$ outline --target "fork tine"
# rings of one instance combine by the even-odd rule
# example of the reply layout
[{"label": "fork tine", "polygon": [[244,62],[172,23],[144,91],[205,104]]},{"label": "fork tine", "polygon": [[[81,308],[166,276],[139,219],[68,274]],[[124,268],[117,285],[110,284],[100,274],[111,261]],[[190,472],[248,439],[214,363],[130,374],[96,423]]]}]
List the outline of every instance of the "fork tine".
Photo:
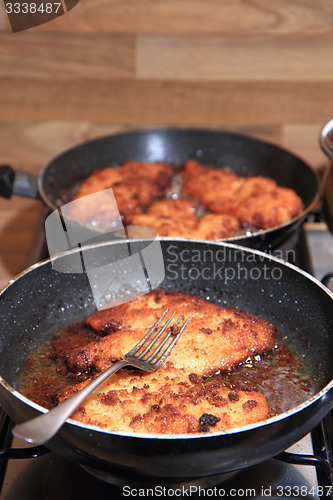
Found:
[{"label": "fork tine", "polygon": [[157,327],[161,322],[169,310],[169,308],[167,308],[161,316],[156,322],[153,326],[141,340],[141,341],[136,344],[127,354],[127,355],[131,356],[136,354],[145,343],[151,336],[154,332]]},{"label": "fork tine", "polygon": [[151,349],[156,343],[168,326],[172,320],[176,313],[176,311],[175,311],[163,326],[159,332],[157,334],[147,346],[144,350],[144,351],[140,353],[139,357],[142,359]]},{"label": "fork tine", "polygon": [[[169,332],[163,340],[151,354],[149,357],[144,360],[145,361],[149,362],[159,353],[166,343],[172,334],[173,333],[171,328]],[[158,339],[170,322],[173,317],[176,313],[176,311],[167,323],[156,337],[156,341]],[[142,357],[148,352],[149,352],[151,347],[153,346],[155,342],[154,342],[147,348],[145,353],[142,353]],[[181,314],[181,315],[175,323],[174,326],[178,325],[183,316],[183,314]]]},{"label": "fork tine", "polygon": [[[178,340],[188,323],[191,317],[189,315],[181,328],[179,332],[165,350],[163,351],[158,359],[154,364],[155,369],[162,365],[162,364],[169,355],[172,349]],[[169,336],[170,338],[170,333]]]}]

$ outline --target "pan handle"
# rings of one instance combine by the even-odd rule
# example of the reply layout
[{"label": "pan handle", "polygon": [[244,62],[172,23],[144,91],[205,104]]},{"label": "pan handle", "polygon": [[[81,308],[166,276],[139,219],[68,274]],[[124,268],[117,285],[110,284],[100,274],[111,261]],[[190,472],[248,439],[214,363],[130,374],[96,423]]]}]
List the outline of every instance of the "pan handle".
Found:
[{"label": "pan handle", "polygon": [[11,167],[7,165],[2,165],[4,166],[0,166],[0,196],[9,199],[12,195],[16,195],[29,198],[38,199],[40,198],[38,186],[38,177],[33,174],[26,172],[20,171],[16,171]]},{"label": "pan handle", "polygon": [[11,448],[0,450],[0,461],[3,461],[11,459],[19,459],[36,458],[50,452],[51,451],[42,445],[38,445],[40,446],[36,446],[28,448]]}]

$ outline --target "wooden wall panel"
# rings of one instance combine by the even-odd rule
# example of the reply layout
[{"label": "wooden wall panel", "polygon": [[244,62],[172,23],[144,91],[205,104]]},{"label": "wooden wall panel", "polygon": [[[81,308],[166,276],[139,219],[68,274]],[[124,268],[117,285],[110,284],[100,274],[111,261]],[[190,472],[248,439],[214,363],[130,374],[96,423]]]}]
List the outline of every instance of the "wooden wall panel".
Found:
[{"label": "wooden wall panel", "polygon": [[[0,90],[1,120],[5,122],[40,121],[86,121],[135,125],[154,123],[164,125],[228,126],[275,125],[311,123],[316,124],[325,121],[333,108],[333,67],[330,63],[333,55],[333,3],[329,0],[267,0],[263,3],[256,0],[171,0],[167,2],[160,0],[93,0],[81,0],[77,7],[58,19],[34,29],[19,33],[0,32]],[[6,24],[2,5],[2,27]]]},{"label": "wooden wall panel", "polygon": [[34,30],[28,30],[17,34],[0,33],[0,78],[11,77],[21,83],[23,93],[25,85],[24,79],[30,77],[40,80],[41,87],[46,78],[60,80],[62,75],[71,76],[83,80],[90,77],[103,79],[134,76],[135,68],[135,38],[130,35],[116,35],[100,33],[75,34],[67,33],[38,32]]},{"label": "wooden wall panel", "polygon": [[25,77],[23,90],[20,78],[6,76],[1,79],[0,107],[2,111],[2,120],[12,121],[75,120],[86,120],[106,122],[123,122],[131,124],[145,124],[149,123],[180,125],[184,123],[200,126],[249,125],[267,125],[289,123],[317,123],[325,121],[333,108],[332,82],[313,81],[309,82],[273,82],[269,81],[251,82],[181,82],[157,80],[104,79],[87,78],[81,79],[59,75],[58,78]]},{"label": "wooden wall panel", "polygon": [[15,122],[0,122],[0,141],[1,163],[10,165],[16,169],[27,170],[36,174],[59,153],[85,141],[107,135],[126,131],[133,127],[126,124],[96,123],[85,121],[53,121],[47,121],[35,122],[29,121]]},{"label": "wooden wall panel", "polygon": [[331,30],[333,18],[333,6],[331,0],[173,0],[80,0],[79,4],[71,11],[49,23],[35,29],[48,31],[136,33],[193,34],[231,34],[244,37],[252,35],[267,33],[283,34],[290,33],[306,33],[310,36],[316,36]]},{"label": "wooden wall panel", "polygon": [[144,78],[174,80],[213,81],[298,81],[302,80],[306,82],[315,80],[326,81],[333,80],[333,65],[329,63],[333,58],[333,33],[321,38],[314,39],[304,35],[295,37],[281,36],[257,36],[249,38],[245,42],[244,38],[232,36],[201,36],[179,35],[172,36],[162,35],[139,35],[137,42],[137,77]]}]

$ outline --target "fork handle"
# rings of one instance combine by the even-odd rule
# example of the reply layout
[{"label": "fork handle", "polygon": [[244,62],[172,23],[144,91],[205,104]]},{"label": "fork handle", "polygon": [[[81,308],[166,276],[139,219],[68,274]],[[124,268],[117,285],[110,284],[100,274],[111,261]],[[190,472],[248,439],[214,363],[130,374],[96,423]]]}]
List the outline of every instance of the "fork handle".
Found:
[{"label": "fork handle", "polygon": [[82,389],[65,401],[51,410],[30,420],[16,426],[12,429],[12,433],[17,437],[30,443],[43,444],[55,435],[59,428],[64,424],[66,420],[74,411],[86,398],[92,392],[105,380],[120,369],[129,364],[127,360],[120,360],[100,374]]}]

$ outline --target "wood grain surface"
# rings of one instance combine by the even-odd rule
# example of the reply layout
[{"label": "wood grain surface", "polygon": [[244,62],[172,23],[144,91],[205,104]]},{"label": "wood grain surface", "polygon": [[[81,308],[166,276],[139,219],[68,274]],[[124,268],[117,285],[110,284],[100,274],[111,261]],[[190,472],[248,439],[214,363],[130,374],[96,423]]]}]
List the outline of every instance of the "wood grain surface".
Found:
[{"label": "wood grain surface", "polygon": [[134,0],[80,0],[78,5],[64,16],[56,19],[50,23],[36,29],[49,31],[129,33],[200,34],[233,34],[245,36],[261,33],[275,34],[306,33],[310,35],[316,35],[331,31],[333,16],[333,6],[331,0],[198,0]]},{"label": "wood grain surface", "polygon": [[[333,114],[333,2],[329,0],[140,0],[81,0],[74,9],[51,22],[23,32],[12,33],[3,5],[0,1],[0,163],[37,174],[43,166],[61,151],[88,139],[125,130],[161,126],[188,126],[239,131],[279,144],[298,154],[317,168],[322,168],[326,161],[318,145],[318,135],[321,127]],[[28,251],[32,243],[41,205],[36,201],[15,198],[0,201],[0,286],[25,266]]]}]

